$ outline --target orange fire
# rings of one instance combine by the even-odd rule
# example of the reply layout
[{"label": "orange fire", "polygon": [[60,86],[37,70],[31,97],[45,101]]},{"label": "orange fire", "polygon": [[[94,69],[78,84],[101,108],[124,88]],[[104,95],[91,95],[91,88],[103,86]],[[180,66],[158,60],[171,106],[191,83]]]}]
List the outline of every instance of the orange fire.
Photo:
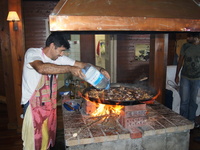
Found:
[{"label": "orange fire", "polygon": [[159,89],[158,93],[151,99],[156,100],[157,99],[161,92]]},{"label": "orange fire", "polygon": [[96,109],[91,115],[95,117],[98,116],[104,116],[112,114],[119,115],[121,111],[121,109],[125,106],[119,105],[112,105],[99,103],[97,103],[101,101],[99,100],[101,99],[97,100],[97,102],[90,101],[88,95],[83,96],[82,93],[79,94],[87,101],[96,105]]},{"label": "orange fire", "polygon": [[119,115],[121,111],[121,109],[125,106],[117,105],[112,105],[102,104],[98,104],[98,106],[96,110],[90,115],[95,116],[101,116],[113,114]]},{"label": "orange fire", "polygon": [[157,94],[151,99],[147,101],[141,103],[150,104],[154,104],[155,100],[157,99],[161,92],[160,93],[160,89]]}]

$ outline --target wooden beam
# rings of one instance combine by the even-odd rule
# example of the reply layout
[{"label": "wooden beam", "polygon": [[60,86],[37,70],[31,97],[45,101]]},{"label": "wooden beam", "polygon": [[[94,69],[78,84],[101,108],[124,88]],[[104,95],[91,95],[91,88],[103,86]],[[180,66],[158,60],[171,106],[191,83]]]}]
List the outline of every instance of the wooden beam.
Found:
[{"label": "wooden beam", "polygon": [[80,37],[80,47],[81,61],[86,62],[93,64],[95,64],[95,35],[93,34],[81,34]]},{"label": "wooden beam", "polygon": [[[13,79],[13,86],[14,90],[13,97],[12,99],[7,99],[8,113],[9,117],[13,118],[14,116],[16,119],[16,125],[18,130],[21,130],[22,124],[22,120],[20,117],[21,113],[22,115],[21,100],[21,93],[22,73],[24,54],[25,50],[24,49],[24,31],[22,25],[22,17],[21,4],[21,0],[8,0],[8,11],[15,11],[18,13],[20,20],[18,23],[18,29],[17,31],[13,30],[13,23],[11,22],[9,22],[9,26],[10,44],[11,59],[12,67],[12,77],[9,77]],[[11,124],[9,121],[9,126],[10,128],[14,128],[14,126],[11,126]],[[7,92],[11,89],[6,89],[6,93],[9,93]],[[15,124],[14,121],[12,124]]]},{"label": "wooden beam", "polygon": [[[86,0],[60,0],[57,5],[49,16],[50,28],[51,31],[116,31],[179,31],[177,32],[186,31],[193,31],[200,32],[200,20],[199,16],[200,10],[198,6],[191,0],[151,0],[146,1],[142,0],[128,0],[124,1],[120,0],[111,1],[103,0],[94,0],[90,1]],[[184,11],[189,10],[191,11]]]},{"label": "wooden beam", "polygon": [[200,30],[200,20],[198,19],[190,19],[158,18],[136,17],[129,17],[101,16],[56,16],[50,15],[49,17],[50,27],[50,31],[162,31],[175,31],[179,32],[186,31],[199,32]]},{"label": "wooden beam", "polygon": [[165,99],[165,94],[166,76],[167,57],[168,47],[168,34],[151,34],[150,39],[150,62],[149,73],[150,85],[156,89],[160,94],[157,99],[160,103],[164,103]]},{"label": "wooden beam", "polygon": [[[1,46],[0,48],[2,56],[3,72],[4,80],[4,84],[5,86],[3,87],[5,90],[6,102],[8,105],[7,104],[8,114],[8,127],[13,129],[17,128],[17,122],[16,115],[12,115],[15,114],[16,114],[15,102],[12,101],[15,99],[13,92],[14,94],[14,88],[13,75],[12,68],[11,55],[9,35],[9,30],[8,23],[6,20],[8,12],[7,10],[8,2],[9,1],[3,0],[5,1],[1,1],[1,6],[2,10],[4,8],[6,9],[2,12],[7,12],[2,14],[0,21],[1,21],[1,25],[0,36]],[[1,81],[3,81],[2,78]],[[3,86],[3,84],[1,85],[2,86]]]}]

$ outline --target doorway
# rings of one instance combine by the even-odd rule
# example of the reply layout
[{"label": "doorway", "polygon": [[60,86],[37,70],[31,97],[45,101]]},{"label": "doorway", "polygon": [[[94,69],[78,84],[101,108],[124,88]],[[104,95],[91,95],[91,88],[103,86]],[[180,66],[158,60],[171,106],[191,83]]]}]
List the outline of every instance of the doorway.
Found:
[{"label": "doorway", "polygon": [[102,66],[100,67],[105,68],[105,35],[95,35],[95,64],[98,66]]},{"label": "doorway", "polygon": [[100,66],[104,68],[109,72],[111,79],[111,83],[116,83],[117,75],[117,44],[116,35],[100,34],[96,34],[95,37],[95,65]]}]

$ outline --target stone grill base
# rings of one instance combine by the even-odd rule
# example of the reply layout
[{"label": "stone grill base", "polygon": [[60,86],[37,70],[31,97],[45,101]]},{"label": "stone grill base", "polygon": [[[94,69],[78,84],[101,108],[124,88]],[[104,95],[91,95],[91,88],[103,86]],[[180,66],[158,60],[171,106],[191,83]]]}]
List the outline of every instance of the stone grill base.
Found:
[{"label": "stone grill base", "polygon": [[[63,106],[63,115],[65,138],[65,142],[68,147],[67,149],[74,150],[122,150],[120,149],[129,150],[145,150],[143,149],[152,150],[188,150],[189,146],[189,132],[194,126],[194,124],[161,104],[155,102],[155,104],[148,105],[146,106],[147,114],[146,123],[142,125],[128,130],[124,128],[117,122],[113,122],[114,126],[103,126],[102,123],[104,122],[98,122],[92,126],[88,126],[88,117],[83,117],[80,113],[74,112],[68,112]],[[78,137],[73,137],[74,133],[78,133]]]},{"label": "stone grill base", "polygon": [[68,150],[188,150],[189,148],[188,137],[189,139],[189,132],[188,130],[186,131],[179,132],[173,133],[167,133],[159,135],[144,136],[143,138],[131,139],[130,138],[124,139],[119,139],[111,141],[107,141],[98,143],[85,144],[83,145],[71,146],[65,149]]}]

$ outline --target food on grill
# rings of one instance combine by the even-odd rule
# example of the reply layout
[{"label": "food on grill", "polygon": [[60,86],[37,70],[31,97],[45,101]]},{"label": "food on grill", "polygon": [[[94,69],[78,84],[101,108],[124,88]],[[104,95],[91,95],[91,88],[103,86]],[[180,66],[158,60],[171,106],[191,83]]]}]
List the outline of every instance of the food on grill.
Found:
[{"label": "food on grill", "polygon": [[123,87],[111,87],[110,90],[102,90],[92,89],[86,93],[86,94],[89,99],[96,99],[118,101],[130,101],[141,100],[145,100],[153,98],[153,96],[150,91],[147,90],[139,87],[134,87],[130,88],[126,87],[121,86]]}]

